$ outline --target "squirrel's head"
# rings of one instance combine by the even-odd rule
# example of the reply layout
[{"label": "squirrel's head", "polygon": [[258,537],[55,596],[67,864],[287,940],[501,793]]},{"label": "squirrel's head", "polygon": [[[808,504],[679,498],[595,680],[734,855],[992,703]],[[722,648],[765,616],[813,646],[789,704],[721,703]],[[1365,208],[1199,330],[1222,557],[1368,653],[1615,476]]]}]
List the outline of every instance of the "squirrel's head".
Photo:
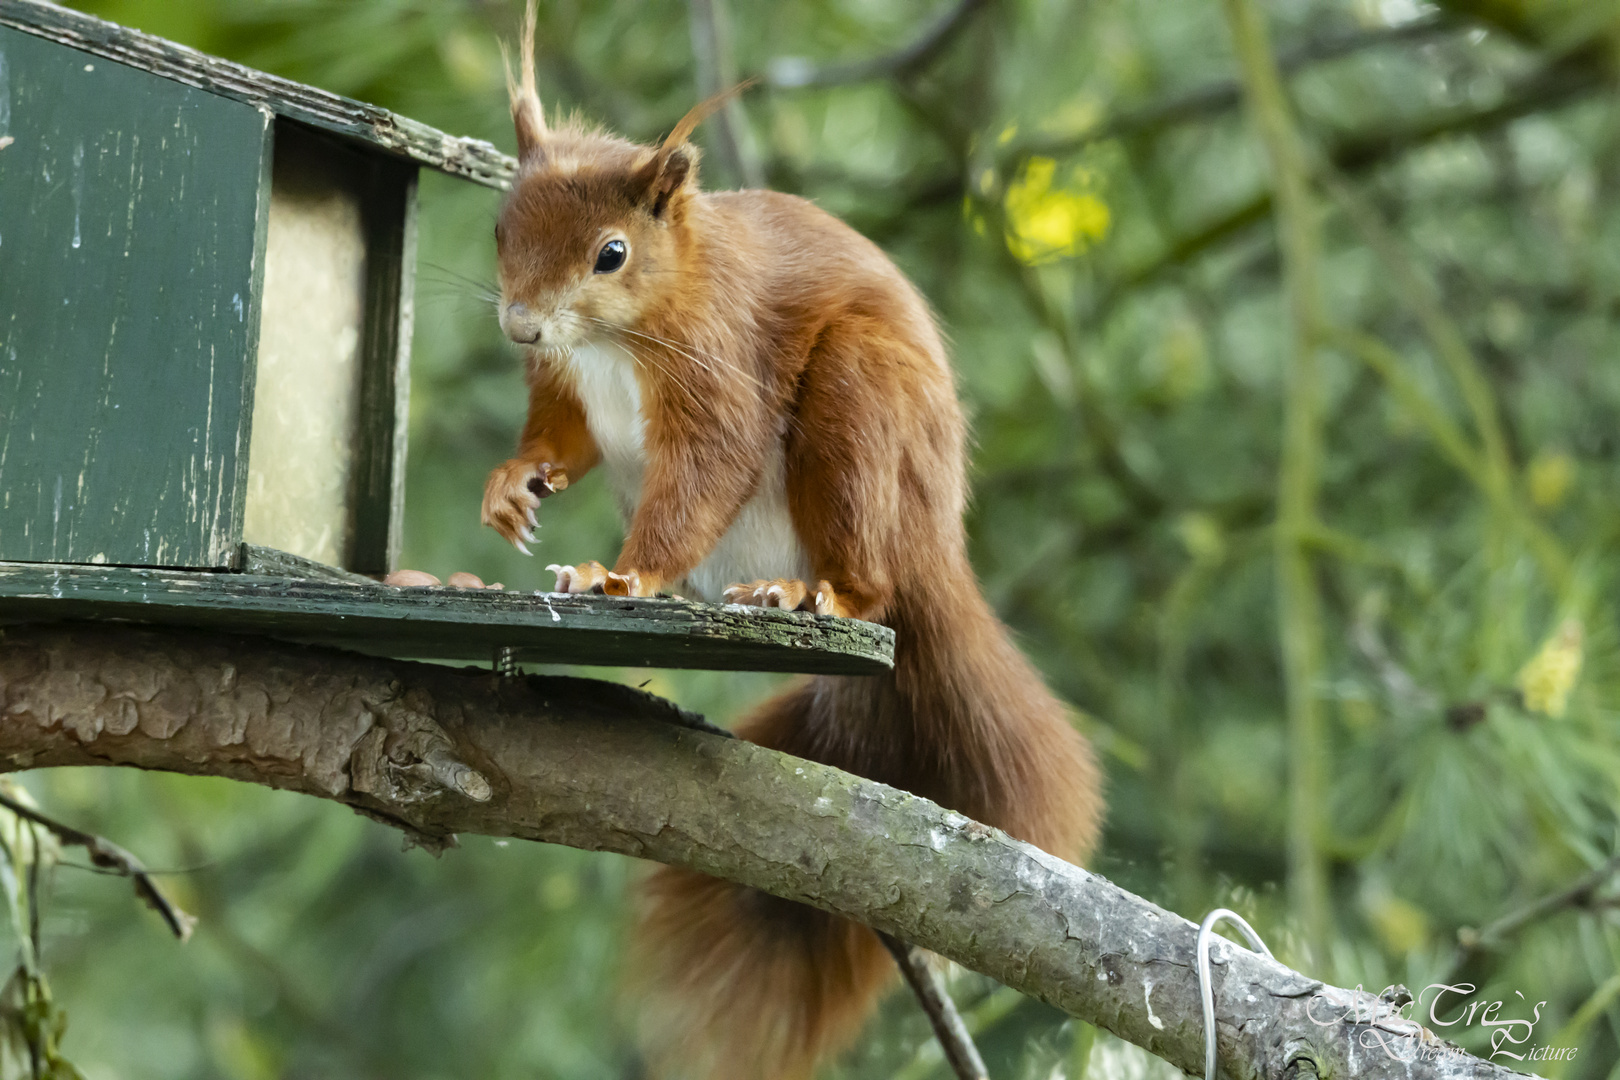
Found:
[{"label": "squirrel's head", "polygon": [[695,107],[657,147],[642,146],[571,122],[554,130],[546,125],[536,90],[533,59],[535,6],[530,0],[525,19],[521,85],[508,73],[508,87],[518,147],[519,169],[496,224],[501,328],[512,341],[559,353],[596,333],[633,328],[649,310],[668,300],[677,287],[687,211],[697,188],[698,150],[687,141],[697,124],[730,94],[720,95]]}]

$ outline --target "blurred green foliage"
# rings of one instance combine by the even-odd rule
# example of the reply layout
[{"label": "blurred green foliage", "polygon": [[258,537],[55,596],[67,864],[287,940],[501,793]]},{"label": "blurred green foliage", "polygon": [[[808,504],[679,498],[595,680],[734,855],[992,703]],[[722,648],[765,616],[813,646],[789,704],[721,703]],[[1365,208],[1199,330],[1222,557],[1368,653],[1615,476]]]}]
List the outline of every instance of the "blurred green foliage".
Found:
[{"label": "blurred green foliage", "polygon": [[[1105,754],[1112,806],[1100,871],[1189,918],[1222,904],[1245,913],[1287,962],[1347,985],[1469,980],[1513,1017],[1546,1000],[1533,1042],[1578,1046],[1565,1077],[1620,1076],[1620,934],[1610,882],[1463,952],[1460,940],[1603,865],[1618,849],[1620,644],[1613,612],[1620,471],[1620,109],[1613,101],[1616,5],[1505,0],[1274,0],[1266,14],[1313,162],[1325,240],[1320,270],[1333,339],[1323,350],[1322,526],[1309,538],[1325,656],[1310,685],[1325,719],[1316,850],[1330,881],[1330,939],[1310,943],[1286,894],[1290,785],[1271,553],[1288,328],[1265,160],[1246,111],[1218,2],[1009,0],[983,6],[925,64],[841,85],[755,90],[742,107],[769,183],[813,198],[882,243],[927,293],[949,332],[976,436],[971,544],[987,592]],[[136,850],[202,920],[192,943],[178,947],[118,882],[62,867],[43,929],[43,965],[71,1022],[62,1048],[89,1078],[598,1077],[637,1075],[615,995],[629,860],[473,838],[436,861],[343,809],[229,783],[102,770],[31,775],[26,782],[51,812]],[[405,564],[541,588],[546,562],[612,557],[620,529],[598,480],[545,503],[537,559],[525,560],[476,523],[484,473],[509,453],[523,414],[519,367],[487,304],[496,195],[441,176],[424,176]],[[510,147],[496,39],[515,30],[516,4],[486,0],[101,0],[80,6],[111,19]],[[641,140],[660,136],[697,96],[687,7],[669,0],[543,2],[539,64],[544,99]],[[882,55],[911,41],[944,10],[924,0],[732,3],[737,70],[782,73]],[[997,1077],[1162,1075],[1169,1067],[969,974],[954,979]],[[943,1076],[914,1004],[897,994],[835,1077]],[[651,688],[725,722],[771,687],[767,676],[653,672]],[[1500,420],[1504,459],[1491,475],[1477,409],[1456,373],[1475,370]],[[1489,1053],[1485,1030],[1458,1024],[1446,1036]],[[713,153],[709,182],[731,181]]]}]

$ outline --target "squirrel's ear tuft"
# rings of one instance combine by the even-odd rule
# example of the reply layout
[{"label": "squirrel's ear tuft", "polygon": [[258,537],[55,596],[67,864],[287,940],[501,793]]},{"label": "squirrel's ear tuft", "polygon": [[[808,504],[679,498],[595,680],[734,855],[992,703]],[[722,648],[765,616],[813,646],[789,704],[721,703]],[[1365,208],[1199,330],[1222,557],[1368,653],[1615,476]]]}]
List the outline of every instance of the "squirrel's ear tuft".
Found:
[{"label": "squirrel's ear tuft", "polygon": [[527,0],[523,27],[520,59],[521,83],[513,75],[505,42],[501,43],[503,66],[517,141],[519,161],[526,163],[540,154],[547,134],[543,113],[537,90],[534,60],[534,43],[537,19],[536,0]]},{"label": "squirrel's ear tuft", "polygon": [[758,79],[749,79],[710,97],[692,108],[676,125],[654,153],[651,159],[637,170],[634,182],[650,203],[654,217],[663,217],[673,196],[684,187],[696,188],[698,150],[687,142],[702,120],[726,104],[731,98],[752,86]]},{"label": "squirrel's ear tuft", "polygon": [[675,126],[660,146],[660,154],[685,143],[703,120],[726,105],[730,100],[753,86],[759,81],[757,77],[751,77],[711,96],[693,107]]}]

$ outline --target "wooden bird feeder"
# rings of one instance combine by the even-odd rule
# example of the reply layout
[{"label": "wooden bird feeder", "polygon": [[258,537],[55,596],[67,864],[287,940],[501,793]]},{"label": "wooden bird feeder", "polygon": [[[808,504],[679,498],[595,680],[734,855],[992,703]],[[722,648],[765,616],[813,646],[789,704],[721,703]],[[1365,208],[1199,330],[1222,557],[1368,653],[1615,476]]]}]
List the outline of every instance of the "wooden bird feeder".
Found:
[{"label": "wooden bird feeder", "polygon": [[507,186],[515,164],[488,143],[450,136],[382,109],[284,80],[38,0],[0,0],[0,622],[106,618],[213,627],[330,643],[398,656],[487,659],[498,648],[519,660],[868,673],[893,662],[889,630],[851,620],[663,601],[385,588],[369,578],[394,568],[401,532],[413,284],[416,175],[424,165],[497,189]]}]

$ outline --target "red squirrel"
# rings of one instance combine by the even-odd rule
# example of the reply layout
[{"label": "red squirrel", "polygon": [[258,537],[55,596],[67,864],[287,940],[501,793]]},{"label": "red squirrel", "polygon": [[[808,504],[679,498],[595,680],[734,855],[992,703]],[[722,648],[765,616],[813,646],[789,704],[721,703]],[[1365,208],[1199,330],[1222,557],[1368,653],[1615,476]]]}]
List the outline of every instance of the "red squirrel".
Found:
[{"label": "red squirrel", "polygon": [[[740,737],[920,794],[1066,858],[1083,859],[1095,842],[1101,813],[1098,770],[1087,744],[984,600],[964,550],[965,427],[941,335],[922,296],[876,245],[805,199],[765,190],[705,192],[698,187],[698,151],[686,140],[718,99],[697,106],[656,146],[642,146],[574,123],[548,128],[535,88],[530,0],[518,83],[507,73],[520,167],[496,224],[502,331],[526,350],[530,403],[517,454],[489,475],[482,519],[526,552],[540,500],[602,466],[628,523],[625,544],[611,571],[596,562],[555,567],[558,591],[647,596],[673,590],[697,598],[874,620],[896,630],[895,670],[883,676],[811,678],[765,703],[737,728]],[[628,967],[639,972],[641,1041],[654,1075],[796,1080],[854,1036],[894,968],[874,932],[828,914],[687,871],[661,867],[648,881]]]}]

